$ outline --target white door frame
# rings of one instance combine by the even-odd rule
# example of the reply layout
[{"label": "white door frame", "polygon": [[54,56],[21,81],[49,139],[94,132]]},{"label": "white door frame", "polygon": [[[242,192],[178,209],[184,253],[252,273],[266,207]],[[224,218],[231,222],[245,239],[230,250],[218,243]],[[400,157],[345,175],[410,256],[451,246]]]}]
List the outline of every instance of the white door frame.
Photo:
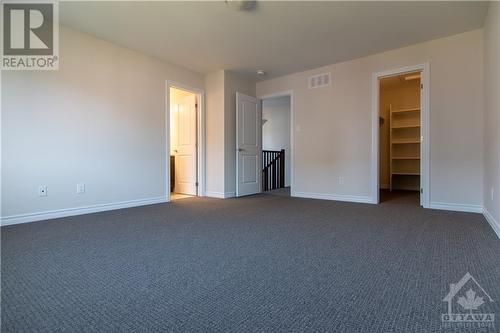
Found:
[{"label": "white door frame", "polygon": [[166,80],[166,105],[165,112],[166,136],[165,140],[166,144],[166,153],[164,170],[166,170],[166,179],[165,188],[167,201],[171,201],[170,194],[170,115],[170,88],[176,88],[190,92],[197,95],[197,101],[198,105],[197,112],[197,180],[198,184],[197,191],[197,196],[205,196],[205,173],[206,175],[205,168],[206,165],[205,160],[205,90],[196,88],[170,80]]},{"label": "white door frame", "polygon": [[421,173],[420,178],[421,188],[423,192],[421,201],[424,208],[429,208],[430,196],[430,63],[425,63],[417,65],[405,67],[397,69],[373,73],[372,78],[372,155],[371,178],[372,182],[371,199],[372,203],[379,204],[379,96],[379,79],[419,71],[421,72],[421,82],[424,86],[421,90]]},{"label": "white door frame", "polygon": [[294,196],[295,181],[294,170],[294,90],[285,90],[287,91],[275,92],[277,93],[268,94],[258,97],[261,102],[266,99],[280,97],[286,97],[286,96],[290,97],[290,156],[290,196]]}]

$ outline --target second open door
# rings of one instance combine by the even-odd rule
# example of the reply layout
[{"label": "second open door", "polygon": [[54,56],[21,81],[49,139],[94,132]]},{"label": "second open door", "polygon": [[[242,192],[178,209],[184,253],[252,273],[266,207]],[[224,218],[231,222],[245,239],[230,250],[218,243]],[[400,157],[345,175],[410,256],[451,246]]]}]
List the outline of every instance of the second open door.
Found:
[{"label": "second open door", "polygon": [[237,92],[236,97],[236,196],[242,196],[260,193],[262,187],[261,183],[262,179],[261,161],[262,149],[262,119],[261,104],[258,99]]}]

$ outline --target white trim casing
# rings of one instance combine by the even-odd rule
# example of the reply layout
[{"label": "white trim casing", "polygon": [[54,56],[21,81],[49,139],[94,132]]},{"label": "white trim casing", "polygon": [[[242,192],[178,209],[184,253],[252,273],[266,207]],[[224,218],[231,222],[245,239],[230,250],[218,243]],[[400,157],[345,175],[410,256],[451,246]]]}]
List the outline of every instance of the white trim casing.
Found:
[{"label": "white trim casing", "polygon": [[420,71],[421,73],[421,82],[423,86],[421,93],[421,133],[422,137],[421,144],[421,188],[423,189],[422,198],[422,206],[425,208],[430,208],[430,96],[430,63],[425,63],[418,65],[374,73],[372,76],[372,130],[371,183],[371,203],[375,204],[379,204],[379,96],[379,80],[385,77],[389,77],[406,73]]},{"label": "white trim casing", "polygon": [[205,145],[205,135],[206,131],[205,120],[205,90],[192,87],[170,80],[166,80],[165,130],[166,135],[165,142],[166,142],[165,163],[164,170],[166,170],[166,180],[165,189],[167,201],[170,201],[170,121],[170,88],[176,88],[190,92],[197,95],[198,108],[197,119],[197,182],[198,180],[197,196],[205,196],[206,177],[206,161],[205,156],[206,152]]},{"label": "white trim casing", "polygon": [[431,202],[427,208],[439,210],[444,210],[460,212],[482,213],[483,213],[483,207],[480,205],[460,204],[454,203],[432,202]]},{"label": "white trim casing", "polygon": [[210,191],[206,191],[205,194],[206,197],[217,198],[223,199],[227,198],[231,198],[236,197],[236,192],[222,192]]},{"label": "white trim casing", "polygon": [[499,239],[500,239],[500,221],[496,221],[495,219],[489,212],[485,207],[483,210],[483,214],[485,218],[492,228],[496,234]]},{"label": "white trim casing", "polygon": [[379,166],[380,162],[379,151],[379,126],[380,122],[379,117],[380,117],[379,106],[380,89],[379,84],[379,77],[377,73],[372,74],[372,135],[371,140],[372,144],[371,153],[372,153],[371,160],[371,182],[372,180],[371,189],[371,203],[375,204],[379,204],[379,185],[380,179]]},{"label": "white trim casing", "polygon": [[[3,212],[2,206],[3,208],[2,201],[2,196],[3,180],[2,175],[3,175],[2,171],[2,167],[3,163],[2,164],[0,159],[0,226],[2,222],[1,222],[3,215],[2,210]],[[2,72],[4,71],[0,71],[0,132],[3,127],[2,126],[2,114],[3,116],[2,109],[2,104],[4,103],[1,103],[2,99],[2,86],[1,88],[2,82]],[[0,135],[0,157],[3,156],[2,153],[2,146],[3,148],[2,139],[3,135]]]},{"label": "white trim casing", "polygon": [[294,166],[294,134],[295,130],[294,125],[294,90],[288,90],[279,92],[256,97],[261,100],[278,97],[282,97],[289,96],[290,98],[290,153],[289,151],[290,157],[290,190],[291,196],[294,196],[295,181]]},{"label": "white trim casing", "polygon": [[147,205],[158,204],[167,202],[166,197],[160,196],[162,197],[149,198],[112,203],[102,204],[55,210],[36,213],[22,214],[3,217],[1,220],[1,225],[3,226],[24,223],[39,221],[85,214],[101,212]]}]

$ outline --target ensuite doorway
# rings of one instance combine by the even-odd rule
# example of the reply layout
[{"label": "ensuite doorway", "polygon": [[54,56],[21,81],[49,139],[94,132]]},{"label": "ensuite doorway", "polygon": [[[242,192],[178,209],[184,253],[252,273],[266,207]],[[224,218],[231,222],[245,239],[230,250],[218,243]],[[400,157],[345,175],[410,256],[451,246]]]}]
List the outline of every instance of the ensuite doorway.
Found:
[{"label": "ensuite doorway", "polygon": [[170,200],[178,200],[192,197],[198,195],[198,132],[199,107],[198,94],[175,87],[169,87],[170,105]]}]

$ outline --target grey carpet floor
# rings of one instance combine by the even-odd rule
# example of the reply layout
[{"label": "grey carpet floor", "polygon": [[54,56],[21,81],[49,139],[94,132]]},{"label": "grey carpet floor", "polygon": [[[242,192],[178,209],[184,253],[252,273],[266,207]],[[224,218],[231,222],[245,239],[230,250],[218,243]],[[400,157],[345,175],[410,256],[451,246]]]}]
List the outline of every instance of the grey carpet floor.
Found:
[{"label": "grey carpet floor", "polygon": [[291,198],[279,192],[226,200],[199,198],[182,199],[176,202],[5,227],[1,228],[1,320],[2,332],[102,332],[119,331],[206,332],[431,332],[446,331],[441,327],[440,315],[447,310],[443,300],[451,283],[456,283],[468,270],[496,302],[484,304],[484,311],[494,312],[500,317],[500,241],[481,215],[421,209],[414,200],[391,198],[380,205],[361,204]]}]

